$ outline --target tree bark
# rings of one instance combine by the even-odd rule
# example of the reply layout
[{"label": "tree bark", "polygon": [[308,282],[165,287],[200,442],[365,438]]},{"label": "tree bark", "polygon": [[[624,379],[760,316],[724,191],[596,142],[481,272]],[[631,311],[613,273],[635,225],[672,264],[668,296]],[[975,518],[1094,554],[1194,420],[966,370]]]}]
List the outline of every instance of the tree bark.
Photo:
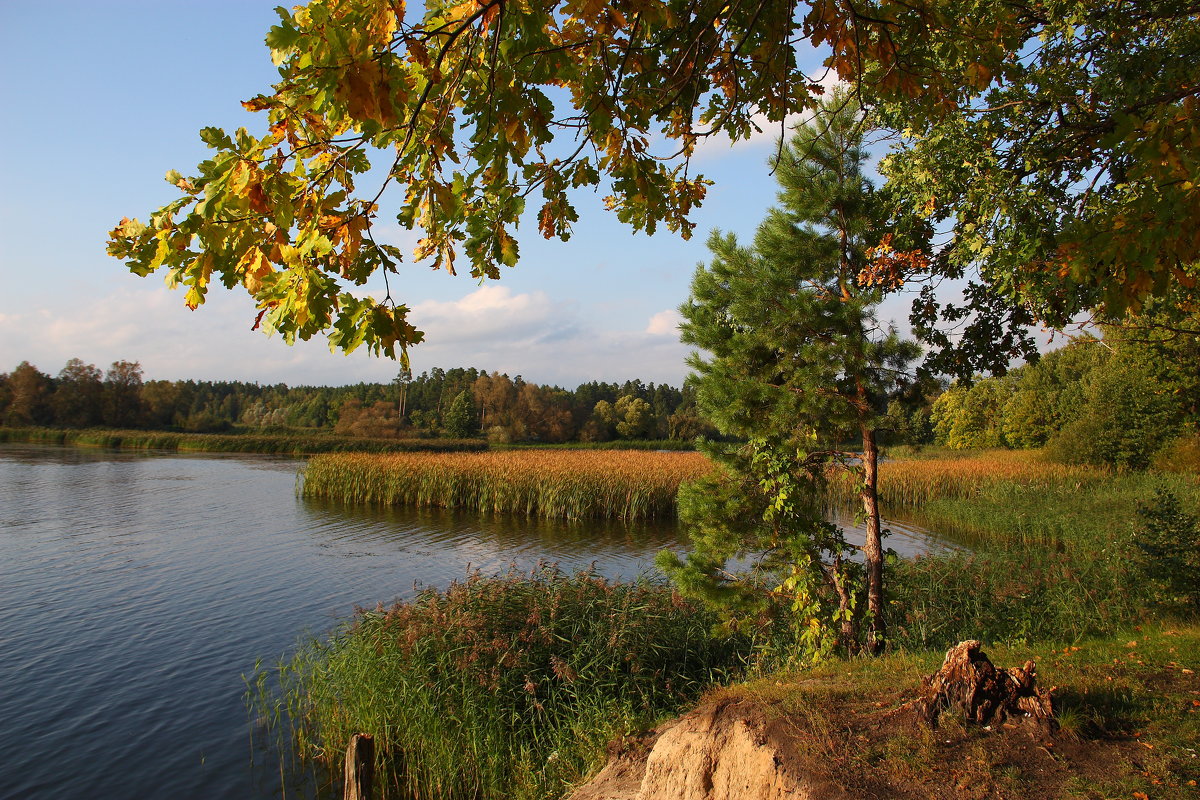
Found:
[{"label": "tree bark", "polygon": [[879,654],[883,648],[886,630],[883,583],[883,558],[881,524],[877,491],[878,471],[878,449],[874,430],[862,425],[864,479],[861,497],[865,514],[866,535],[863,547],[865,566],[869,621],[866,648],[871,654]]}]

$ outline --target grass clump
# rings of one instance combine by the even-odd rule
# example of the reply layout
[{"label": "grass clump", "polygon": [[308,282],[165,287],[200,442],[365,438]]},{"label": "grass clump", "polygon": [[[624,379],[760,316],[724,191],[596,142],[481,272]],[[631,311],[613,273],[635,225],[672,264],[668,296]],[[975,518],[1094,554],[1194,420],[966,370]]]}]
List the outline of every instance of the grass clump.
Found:
[{"label": "grass clump", "polygon": [[675,517],[675,496],[682,481],[697,477],[712,468],[710,462],[699,453],[616,451],[523,450],[493,453],[463,454],[321,455],[310,460],[304,474],[304,495],[355,503],[371,503],[450,508],[566,519],[609,518],[627,521]]},{"label": "grass clump", "polygon": [[277,674],[280,691],[272,701],[261,673],[259,701],[291,720],[298,753],[325,762],[336,776],[348,737],[361,731],[376,737],[377,779],[387,797],[443,799],[492,797],[554,798],[598,766],[606,742],[677,710],[741,665],[749,650],[746,640],[713,638],[711,615],[691,606],[665,586],[644,581],[617,585],[586,571],[570,575],[543,566],[530,575],[512,573],[488,578],[477,574],[442,591],[430,589],[387,610],[363,611],[331,639],[307,643]]},{"label": "grass clump", "polygon": [[[880,464],[879,485],[880,502],[888,509],[922,508],[930,501],[971,498],[992,491],[1026,490],[1031,492],[1069,490],[1078,492],[1092,489],[1108,481],[1112,471],[1103,468],[1060,464],[1041,460],[1029,451],[960,451],[951,454],[941,453],[934,458],[922,453],[919,457],[887,460]],[[851,480],[833,480],[829,487],[831,501],[838,504],[857,502],[857,490]]]}]

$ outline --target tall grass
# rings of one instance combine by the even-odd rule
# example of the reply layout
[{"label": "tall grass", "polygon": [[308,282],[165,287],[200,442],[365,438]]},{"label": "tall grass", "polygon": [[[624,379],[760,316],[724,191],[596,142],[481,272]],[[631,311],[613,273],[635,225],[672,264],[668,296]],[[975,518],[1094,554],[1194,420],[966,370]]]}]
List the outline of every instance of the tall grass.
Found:
[{"label": "tall grass", "polygon": [[716,639],[710,633],[714,619],[661,585],[645,582],[614,584],[587,572],[570,575],[542,567],[531,575],[474,576],[443,591],[427,590],[412,601],[359,614],[331,639],[310,642],[275,673],[260,672],[254,700],[268,718],[291,723],[283,732],[303,757],[324,762],[338,775],[348,737],[361,731],[375,736],[378,781],[386,798],[556,798],[600,764],[607,740],[636,730],[696,699],[702,690],[737,669],[749,651],[745,639]]},{"label": "tall grass", "polygon": [[329,498],[350,503],[375,503],[441,507],[564,519],[603,518],[633,520],[674,517],[676,493],[681,482],[694,478],[712,468],[709,461],[699,453],[616,451],[526,450],[490,453],[357,455],[335,454],[315,456],[304,469],[304,496]]},{"label": "tall grass", "polygon": [[405,440],[349,438],[320,434],[295,434],[273,433],[249,434],[214,434],[102,429],[59,429],[35,428],[0,428],[0,442],[22,442],[127,449],[160,450],[184,452],[215,452],[301,455],[332,452],[440,452],[477,451],[486,449],[486,444],[479,440],[420,439]]},{"label": "tall grass", "polygon": [[[885,511],[900,514],[972,548],[968,553],[895,562],[888,567],[893,642],[914,648],[938,647],[970,637],[995,642],[1074,641],[1086,635],[1106,634],[1153,612],[1157,601],[1153,586],[1130,565],[1138,505],[1153,498],[1156,487],[1167,486],[1192,510],[1200,505],[1200,485],[1194,475],[1122,472],[1092,467],[1067,466],[1039,460],[1035,454],[1000,451],[948,458],[887,461],[880,466],[880,494]],[[831,497],[842,504],[854,500],[850,483],[833,483]]]},{"label": "tall grass", "polygon": [[492,444],[490,449],[501,450],[547,449],[554,450],[562,449],[585,450],[641,450],[664,451],[696,451],[696,440],[663,439],[661,440],[614,440],[602,442],[584,442],[574,441],[562,443],[529,443],[519,442],[504,444]]},{"label": "tall grass", "polygon": [[[1026,451],[988,451],[968,456],[961,452],[951,457],[896,460],[885,460],[879,466],[879,497],[884,506],[895,509],[921,507],[933,500],[968,498],[998,490],[1007,491],[1015,489],[1032,492],[1069,490],[1084,491],[1106,482],[1112,474],[1107,470],[1095,467],[1071,466],[1039,460]],[[836,502],[847,503],[856,501],[856,488],[843,474],[833,475],[829,488],[831,498]]]}]

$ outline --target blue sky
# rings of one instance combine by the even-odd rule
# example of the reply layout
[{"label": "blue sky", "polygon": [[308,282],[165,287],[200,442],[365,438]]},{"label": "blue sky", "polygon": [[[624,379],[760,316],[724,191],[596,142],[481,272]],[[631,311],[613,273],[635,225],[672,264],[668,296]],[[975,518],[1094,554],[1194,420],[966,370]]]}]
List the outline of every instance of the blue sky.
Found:
[{"label": "blue sky", "polygon": [[[255,127],[259,116],[243,111],[239,102],[267,89],[277,76],[262,38],[276,19],[273,0],[52,2],[0,2],[0,140],[5,154],[0,169],[0,373],[26,360],[53,375],[73,356],[104,367],[116,359],[140,360],[147,378],[238,379],[265,383],[334,384],[391,380],[398,365],[385,359],[330,353],[323,338],[291,347],[250,330],[254,313],[248,297],[216,287],[200,310],[189,312],[180,293],[166,290],[159,275],[137,278],[104,252],[106,233],[122,216],[143,217],[175,196],[162,177],[169,168],[189,175],[208,152],[196,134],[205,125]],[[427,342],[411,350],[413,368],[473,366],[567,386],[591,379],[681,383],[687,371],[674,324],[696,264],[707,259],[704,241],[715,226],[748,239],[776,193],[766,165],[774,135],[735,145],[707,143],[694,164],[716,182],[696,219],[696,235],[688,243],[669,233],[637,236],[602,209],[599,196],[579,197],[581,219],[570,242],[544,242],[532,226],[521,226],[522,263],[488,284],[407,263],[392,295],[411,306],[413,323],[427,332]],[[379,223],[397,231],[386,197]],[[884,309],[884,317],[906,317],[903,302]]]}]

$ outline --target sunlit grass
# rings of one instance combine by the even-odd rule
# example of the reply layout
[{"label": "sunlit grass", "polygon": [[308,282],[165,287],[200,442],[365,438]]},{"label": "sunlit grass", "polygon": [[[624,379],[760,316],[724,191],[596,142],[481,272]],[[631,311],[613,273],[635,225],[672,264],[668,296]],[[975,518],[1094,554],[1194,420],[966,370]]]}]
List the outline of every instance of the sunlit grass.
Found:
[{"label": "sunlit grass", "polygon": [[375,503],[448,508],[567,519],[602,518],[632,520],[674,517],[675,498],[680,482],[698,477],[711,468],[711,463],[699,453],[623,451],[571,451],[527,450],[489,453],[363,455],[359,454],[332,454],[313,457],[305,471],[304,496],[328,498],[351,503]]}]

